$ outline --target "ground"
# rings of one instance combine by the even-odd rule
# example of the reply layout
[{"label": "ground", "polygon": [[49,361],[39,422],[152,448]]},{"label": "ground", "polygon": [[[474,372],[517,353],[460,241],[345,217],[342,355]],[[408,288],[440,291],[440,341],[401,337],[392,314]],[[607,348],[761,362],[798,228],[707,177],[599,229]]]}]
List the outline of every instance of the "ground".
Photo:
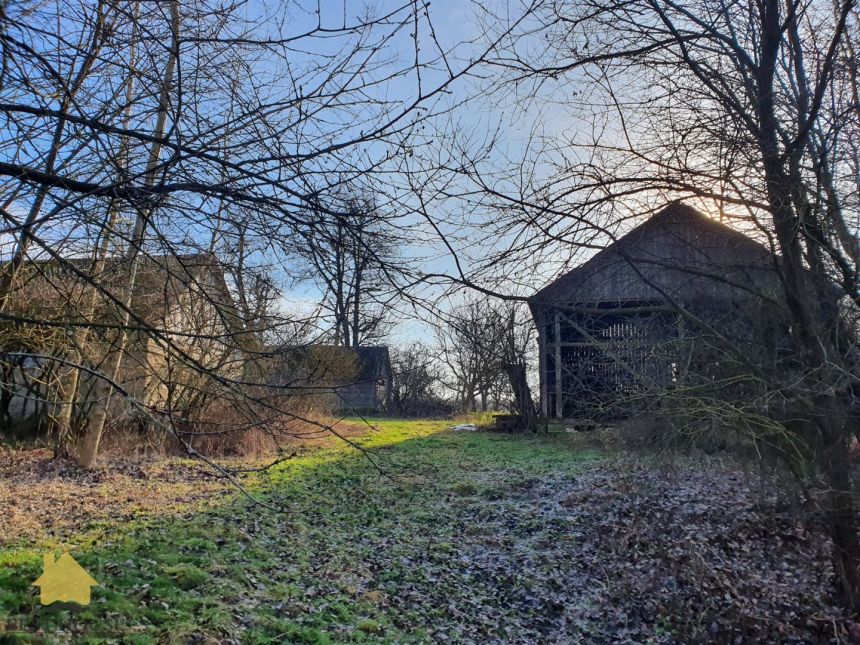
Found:
[{"label": "ground", "polygon": [[[175,460],[80,476],[35,456],[5,473],[10,483],[1,502],[9,510],[0,560],[0,642],[348,643],[353,642],[549,643],[682,642],[847,642],[860,627],[844,617],[833,601],[835,586],[826,541],[815,521],[773,482],[725,465],[676,460],[667,466],[594,447],[594,441],[577,434],[522,436],[447,431],[447,422],[379,420],[360,440],[369,456],[343,445],[303,447],[293,459],[243,482],[260,502],[255,504],[185,461]],[[41,553],[67,547],[99,583],[89,607],[41,607],[32,584],[41,571]],[[41,518],[23,523],[22,504]],[[51,501],[42,506],[25,482]]]}]

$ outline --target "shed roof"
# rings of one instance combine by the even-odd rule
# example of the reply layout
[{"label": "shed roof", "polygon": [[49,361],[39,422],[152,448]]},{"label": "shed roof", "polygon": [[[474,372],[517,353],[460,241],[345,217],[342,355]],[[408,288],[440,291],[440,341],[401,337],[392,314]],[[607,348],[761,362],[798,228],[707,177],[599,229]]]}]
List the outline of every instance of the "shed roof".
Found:
[{"label": "shed roof", "polygon": [[388,346],[371,346],[349,347],[321,344],[312,344],[301,346],[283,346],[274,350],[273,354],[280,357],[286,364],[275,374],[275,380],[293,379],[297,378],[315,383],[352,382],[360,382],[373,381],[390,375],[391,369],[389,350]]},{"label": "shed roof", "polygon": [[533,308],[540,305],[664,300],[667,295],[677,299],[733,297],[755,294],[773,297],[779,293],[779,277],[774,267],[772,254],[770,250],[742,233],[706,216],[695,209],[680,202],[673,202],[581,265],[560,277],[537,292],[528,300]]}]

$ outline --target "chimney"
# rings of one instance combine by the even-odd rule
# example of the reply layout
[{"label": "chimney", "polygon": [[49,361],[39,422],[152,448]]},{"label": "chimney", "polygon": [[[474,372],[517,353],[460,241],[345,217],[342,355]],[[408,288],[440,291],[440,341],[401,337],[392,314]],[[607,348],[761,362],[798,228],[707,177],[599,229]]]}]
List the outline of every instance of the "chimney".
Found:
[{"label": "chimney", "polygon": [[49,570],[49,568],[53,566],[55,562],[53,554],[43,554],[43,569],[46,574]]}]

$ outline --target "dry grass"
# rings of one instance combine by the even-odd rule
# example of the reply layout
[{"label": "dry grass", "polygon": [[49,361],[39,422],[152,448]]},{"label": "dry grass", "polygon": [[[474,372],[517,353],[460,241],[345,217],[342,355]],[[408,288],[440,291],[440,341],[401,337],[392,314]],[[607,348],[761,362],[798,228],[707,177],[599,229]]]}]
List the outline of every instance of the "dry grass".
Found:
[{"label": "dry grass", "polygon": [[[263,430],[253,428],[229,429],[230,423],[225,412],[216,430],[204,424],[182,430],[182,439],[196,452],[211,458],[228,457],[265,457],[278,451],[294,450],[298,448],[324,445],[338,438],[327,429],[336,425],[338,434],[345,435],[367,432],[368,424],[352,421],[346,421],[316,412],[309,412],[300,419],[284,419]],[[148,458],[170,456],[185,456],[188,452],[177,437],[162,430],[152,429],[139,430],[126,426],[115,426],[104,437],[100,452],[106,463],[129,458]]]},{"label": "dry grass", "polygon": [[167,515],[175,514],[204,499],[218,499],[218,492],[228,493],[229,483],[216,477],[203,465],[175,457],[140,458],[112,461],[110,467],[84,472],[69,459],[55,459],[48,448],[0,451],[0,506],[4,511],[0,516],[0,545],[6,546],[21,542],[58,542],[88,526],[96,527],[98,523],[152,514]]},{"label": "dry grass", "polygon": [[[52,450],[42,447],[0,448],[0,546],[37,542],[58,543],[88,527],[97,529],[99,524],[154,515],[175,515],[221,499],[235,491],[235,487],[204,463],[184,456],[178,441],[149,433],[115,432],[107,437],[99,468],[89,471],[82,470],[70,459],[54,458]],[[246,430],[240,437],[218,436],[219,441],[195,442],[194,447],[205,454],[219,456],[218,461],[224,465],[249,468],[261,467],[272,461],[274,442],[270,436]],[[341,440],[311,424],[289,426],[278,438],[278,443],[288,454],[323,448]],[[340,422],[337,426],[338,433],[344,436],[359,436],[369,431],[365,424]]]}]

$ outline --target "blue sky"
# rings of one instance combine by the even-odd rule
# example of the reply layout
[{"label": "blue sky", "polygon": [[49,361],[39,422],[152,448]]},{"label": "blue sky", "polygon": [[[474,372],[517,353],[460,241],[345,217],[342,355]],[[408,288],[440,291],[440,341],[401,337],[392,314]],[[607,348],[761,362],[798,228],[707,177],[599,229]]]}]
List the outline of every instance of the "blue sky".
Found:
[{"label": "blue sky", "polygon": [[[472,77],[458,80],[440,105],[453,104],[473,96],[468,106],[459,108],[436,124],[442,131],[456,129],[459,135],[478,141],[501,128],[505,134],[500,147],[491,154],[500,166],[520,157],[522,142],[529,133],[534,115],[525,115],[514,105],[480,95],[488,80]],[[432,40],[426,22],[421,25],[421,47],[426,54],[436,56],[436,42],[449,56],[453,68],[464,65],[481,51],[484,44],[476,3],[453,0],[439,0],[431,3],[429,11],[436,41]],[[411,227],[413,243],[405,245],[399,250],[404,257],[414,260],[426,272],[457,274],[456,263],[450,252],[418,216],[409,213],[397,222],[399,227]],[[475,239],[475,232],[446,222],[452,219],[479,221],[485,213],[462,213],[465,203],[455,198],[444,199],[434,198],[428,206],[442,233],[456,241],[455,250],[462,267],[469,269],[471,254],[487,241]],[[416,198],[410,194],[403,179],[394,178],[390,185],[382,188],[398,201],[389,206],[394,213],[417,208]],[[321,295],[312,285],[306,283],[289,290],[284,297],[291,306],[308,309]],[[418,93],[416,77],[410,74],[387,84],[384,90],[388,98],[399,97],[407,101]],[[410,320],[399,324],[394,339],[401,341],[416,337],[427,338],[428,328],[419,320]],[[414,55],[412,41],[407,36],[390,43],[392,54],[405,58]],[[327,9],[332,24],[342,23],[342,4],[329,2]],[[425,88],[441,81],[444,76],[425,69],[422,78]],[[431,134],[424,139],[427,154],[434,154],[439,144]],[[376,5],[378,14],[401,4],[388,2]],[[348,11],[363,5],[359,3],[347,3]],[[533,288],[541,286],[545,278],[538,276]],[[543,121],[549,127],[551,118]]]},{"label": "blue sky", "polygon": [[[447,92],[428,104],[430,110],[442,111],[469,98],[469,102],[428,123],[408,141],[417,147],[414,160],[396,157],[384,165],[387,179],[376,184],[383,207],[391,213],[393,223],[406,233],[400,253],[426,272],[456,275],[455,257],[418,213],[419,200],[411,189],[402,165],[408,163],[412,179],[428,176],[421,158],[450,152],[453,138],[480,146],[483,140],[497,132],[501,136],[484,159],[484,169],[491,173],[515,165],[525,154],[525,142],[537,122],[545,133],[568,131],[573,123],[559,103],[531,103],[526,110],[505,93],[483,94],[494,79],[486,69],[479,69],[481,74],[457,80]],[[485,9],[481,3],[458,0],[436,0],[429,5],[430,23],[425,19],[418,24],[423,88],[432,87],[445,79],[439,52],[444,50],[454,71],[468,64],[486,44],[479,21]],[[476,225],[490,219],[490,212],[470,199],[462,199],[457,193],[474,188],[468,181],[445,176],[446,184],[424,191],[427,212],[453,246],[458,260],[466,271],[506,242],[505,237],[495,238]],[[249,19],[264,18],[258,35],[291,35],[305,32],[317,20],[313,12],[302,11],[295,3],[284,3],[277,0],[253,0],[244,7]],[[344,43],[344,38],[313,38],[305,47],[289,52],[288,64],[298,70],[321,57],[337,53]],[[508,284],[493,284],[493,288],[522,295],[548,281],[557,267],[537,266],[523,269],[522,275]],[[418,78],[410,72],[374,88],[380,98],[408,103],[418,94]],[[382,55],[391,59],[387,69],[408,68],[415,49],[408,28],[386,42]],[[336,27],[365,11],[366,2],[335,2],[321,1],[321,21],[324,27]],[[287,285],[284,279],[285,300],[300,310],[319,299],[320,293],[309,283]],[[277,75],[284,71],[276,65],[257,65],[253,81],[277,95]],[[427,335],[426,327],[417,319],[400,325],[395,336],[398,340]],[[352,154],[370,159],[385,156],[387,143],[375,143],[357,148]],[[372,13],[380,16],[401,6],[402,2],[383,1],[372,4]],[[333,131],[349,131],[349,116],[346,111],[329,123]],[[204,228],[195,233],[193,229],[178,232],[205,240],[209,232]],[[27,212],[27,202],[12,204],[11,211],[19,215]],[[0,252],[8,251],[8,238],[0,240]],[[326,162],[322,160],[316,172],[324,172]],[[511,17],[516,15],[517,5],[512,2]],[[66,235],[68,230],[60,230],[57,235]],[[285,265],[290,258],[280,258]]]}]

